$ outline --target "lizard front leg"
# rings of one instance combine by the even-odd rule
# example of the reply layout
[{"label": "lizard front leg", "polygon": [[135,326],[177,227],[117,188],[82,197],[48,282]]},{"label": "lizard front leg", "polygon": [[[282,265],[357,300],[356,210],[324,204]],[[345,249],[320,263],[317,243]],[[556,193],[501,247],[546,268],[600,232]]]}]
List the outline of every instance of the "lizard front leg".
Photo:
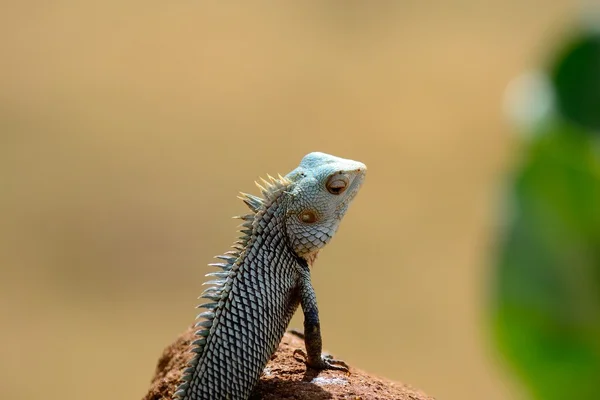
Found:
[{"label": "lizard front leg", "polygon": [[304,338],[306,350],[306,355],[302,350],[298,349],[294,353],[302,354],[305,358],[305,362],[309,367],[317,369],[332,369],[345,371],[349,370],[347,364],[340,360],[334,359],[330,356],[322,354],[322,339],[320,329],[320,324],[316,296],[310,280],[310,273],[306,270],[301,274],[300,283],[300,301],[304,316]]}]

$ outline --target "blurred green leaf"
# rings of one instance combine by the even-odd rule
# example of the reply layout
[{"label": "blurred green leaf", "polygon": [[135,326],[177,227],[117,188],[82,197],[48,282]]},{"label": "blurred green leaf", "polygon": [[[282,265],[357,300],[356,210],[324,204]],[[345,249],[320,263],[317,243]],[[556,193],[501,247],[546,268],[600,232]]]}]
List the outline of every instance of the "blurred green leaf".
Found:
[{"label": "blurred green leaf", "polygon": [[561,123],[537,135],[527,150],[522,167],[516,173],[511,190],[511,217],[500,247],[495,296],[495,332],[501,351],[526,383],[536,398],[547,400],[584,399],[600,399],[600,159],[597,138],[578,128]]},{"label": "blurred green leaf", "polygon": [[591,32],[582,35],[571,41],[559,55],[551,70],[551,74],[557,97],[558,108],[564,117],[592,131],[600,132],[600,32]]}]

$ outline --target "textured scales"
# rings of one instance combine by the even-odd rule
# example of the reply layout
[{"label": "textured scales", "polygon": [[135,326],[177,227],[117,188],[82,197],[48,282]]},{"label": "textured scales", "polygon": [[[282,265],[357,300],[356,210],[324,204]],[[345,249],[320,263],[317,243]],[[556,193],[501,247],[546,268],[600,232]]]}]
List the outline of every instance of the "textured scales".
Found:
[{"label": "textured scales", "polygon": [[198,315],[197,332],[191,351],[197,353],[184,371],[182,382],[175,395],[182,400],[244,400],[248,398],[270,358],[275,351],[296,309],[301,304],[305,318],[306,364],[311,367],[318,368],[346,369],[335,362],[321,356],[321,334],[315,295],[311,284],[309,267],[322,247],[326,245],[334,234],[351,201],[359,190],[366,172],[365,164],[320,153],[311,153],[304,157],[298,168],[284,177],[272,178],[258,185],[263,197],[242,193],[241,198],[253,212],[239,217],[242,221],[240,239],[234,243],[233,250],[216,257],[223,262],[209,264],[222,270],[208,274],[212,279],[204,284],[209,286],[200,297],[210,301],[199,306],[208,310]]}]

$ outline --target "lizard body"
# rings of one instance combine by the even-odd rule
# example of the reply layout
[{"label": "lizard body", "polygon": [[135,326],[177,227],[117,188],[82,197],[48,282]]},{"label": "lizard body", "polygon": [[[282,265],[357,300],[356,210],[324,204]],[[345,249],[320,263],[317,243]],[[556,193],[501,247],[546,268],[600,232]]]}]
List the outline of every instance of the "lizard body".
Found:
[{"label": "lizard body", "polygon": [[205,283],[211,285],[201,296],[211,302],[198,306],[209,310],[199,315],[197,338],[192,345],[192,351],[197,353],[184,371],[182,382],[175,394],[180,400],[247,400],[268,361],[276,349],[296,309],[301,305],[304,313],[305,342],[307,351],[306,363],[310,368],[347,370],[343,363],[322,356],[320,326],[315,294],[310,279],[310,266],[321,248],[326,245],[334,234],[350,203],[360,188],[366,172],[365,164],[320,153],[311,153],[305,156],[297,168],[284,177],[272,178],[259,185],[263,198],[243,193],[240,198],[248,205],[252,212],[239,218],[243,220],[240,239],[233,246],[234,250],[217,257],[224,262],[211,264],[223,270],[206,275],[218,278]]}]

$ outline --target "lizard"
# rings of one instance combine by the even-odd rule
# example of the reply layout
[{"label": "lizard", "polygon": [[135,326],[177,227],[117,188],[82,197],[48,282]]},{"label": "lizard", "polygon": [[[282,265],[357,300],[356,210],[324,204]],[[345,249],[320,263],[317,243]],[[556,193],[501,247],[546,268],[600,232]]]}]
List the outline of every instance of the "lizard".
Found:
[{"label": "lizard", "polygon": [[250,209],[250,213],[236,217],[242,220],[239,238],[229,251],[215,257],[223,262],[208,264],[221,270],[205,275],[213,279],[203,284],[210,286],[199,296],[210,301],[197,307],[207,309],[197,316],[195,339],[191,345],[191,351],[195,354],[184,370],[181,382],[173,397],[182,400],[247,400],[283,336],[295,311],[301,305],[304,316],[304,336],[306,352],[299,350],[308,368],[349,371],[345,363],[322,354],[322,342],[318,309],[310,271],[319,251],[331,240],[350,204],[362,185],[367,169],[363,163],[314,151],[304,156],[298,167],[283,177],[263,179],[258,184],[262,197],[241,192],[239,197]]}]

